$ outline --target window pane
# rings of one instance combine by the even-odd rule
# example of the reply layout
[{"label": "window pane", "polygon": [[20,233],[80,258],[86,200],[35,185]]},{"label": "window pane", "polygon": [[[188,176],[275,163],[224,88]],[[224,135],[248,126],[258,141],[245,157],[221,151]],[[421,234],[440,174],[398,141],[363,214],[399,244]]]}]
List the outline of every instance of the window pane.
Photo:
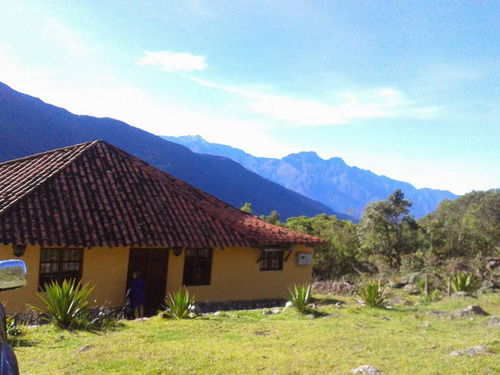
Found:
[{"label": "window pane", "polygon": [[39,284],[39,289],[43,290],[44,284],[53,281],[61,282],[66,279],[75,279],[80,282],[83,257],[83,249],[55,248],[57,249],[41,249]]},{"label": "window pane", "polygon": [[186,249],[184,264],[183,284],[187,286],[204,285],[209,285],[211,277],[212,249]]},{"label": "window pane", "polygon": [[261,255],[260,266],[260,271],[275,271],[283,269],[283,257],[284,251],[280,250],[274,251],[263,251]]}]

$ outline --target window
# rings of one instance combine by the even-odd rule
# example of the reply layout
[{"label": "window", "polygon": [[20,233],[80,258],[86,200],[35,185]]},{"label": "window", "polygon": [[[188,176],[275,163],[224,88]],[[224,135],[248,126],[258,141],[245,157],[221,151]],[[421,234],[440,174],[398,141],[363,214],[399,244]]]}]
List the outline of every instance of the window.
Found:
[{"label": "window", "polygon": [[262,251],[260,262],[260,271],[268,271],[283,270],[283,256],[284,252],[281,250],[274,250],[270,251]]},{"label": "window", "polygon": [[41,251],[40,270],[39,275],[39,289],[43,290],[45,284],[54,281],[62,282],[64,280],[75,279],[79,282],[81,280],[83,259],[83,249],[65,248],[42,248]]},{"label": "window", "polygon": [[212,249],[188,249],[185,250],[183,278],[183,284],[186,286],[210,285],[212,258]]}]

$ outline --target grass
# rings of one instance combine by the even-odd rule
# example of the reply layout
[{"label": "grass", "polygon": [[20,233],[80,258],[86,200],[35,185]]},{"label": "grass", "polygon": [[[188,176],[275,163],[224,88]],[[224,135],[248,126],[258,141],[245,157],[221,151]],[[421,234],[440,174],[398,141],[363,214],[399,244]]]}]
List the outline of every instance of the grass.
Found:
[{"label": "grass", "polygon": [[[411,306],[398,305],[392,310],[376,309],[359,306],[355,298],[336,297],[335,301],[345,302],[344,307],[339,309],[329,302],[334,298],[325,297],[325,304],[317,308],[327,317],[311,319],[291,308],[277,315],[263,315],[262,310],[221,313],[217,316],[200,317],[192,320],[165,320],[157,317],[144,322],[125,322],[119,327],[105,332],[65,331],[49,326],[30,328],[14,349],[18,357],[22,374],[284,374],[348,374],[350,369],[366,364],[374,366],[386,374],[497,374],[500,370],[500,328],[487,328],[489,317],[459,318],[449,319],[444,316],[428,316],[425,311],[444,311],[449,315],[472,304],[479,304],[492,315],[500,316],[500,296],[491,294],[472,298],[449,299],[423,306]],[[449,352],[465,349],[478,345],[486,346],[489,354],[472,357],[448,357]]]}]

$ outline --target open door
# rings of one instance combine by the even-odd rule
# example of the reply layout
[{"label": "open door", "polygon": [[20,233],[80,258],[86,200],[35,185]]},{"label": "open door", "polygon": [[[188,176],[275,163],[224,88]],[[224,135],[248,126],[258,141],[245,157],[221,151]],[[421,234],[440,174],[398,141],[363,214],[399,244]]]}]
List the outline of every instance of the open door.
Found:
[{"label": "open door", "polygon": [[128,273],[127,278],[127,291],[133,281],[133,273],[137,270],[141,272],[142,276],[145,280],[145,287],[146,303],[144,307],[144,312],[145,316],[151,316],[156,314],[163,305],[166,291],[166,287],[168,264],[168,249],[165,248],[161,249],[130,249]]}]

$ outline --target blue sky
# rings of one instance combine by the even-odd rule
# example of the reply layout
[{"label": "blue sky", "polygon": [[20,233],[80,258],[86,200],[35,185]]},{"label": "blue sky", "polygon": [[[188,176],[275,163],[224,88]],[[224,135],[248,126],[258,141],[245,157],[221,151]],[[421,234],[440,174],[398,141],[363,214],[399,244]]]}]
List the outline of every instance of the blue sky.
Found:
[{"label": "blue sky", "polygon": [[0,80],[14,88],[75,113],[116,118],[159,135],[201,135],[208,141],[229,144],[258,156],[281,157],[293,152],[314,150],[323,158],[342,157],[347,163],[423,187],[446,189],[458,194],[500,187],[500,102],[499,98],[500,52],[500,3],[495,1],[255,1],[52,1],[0,0]]}]

